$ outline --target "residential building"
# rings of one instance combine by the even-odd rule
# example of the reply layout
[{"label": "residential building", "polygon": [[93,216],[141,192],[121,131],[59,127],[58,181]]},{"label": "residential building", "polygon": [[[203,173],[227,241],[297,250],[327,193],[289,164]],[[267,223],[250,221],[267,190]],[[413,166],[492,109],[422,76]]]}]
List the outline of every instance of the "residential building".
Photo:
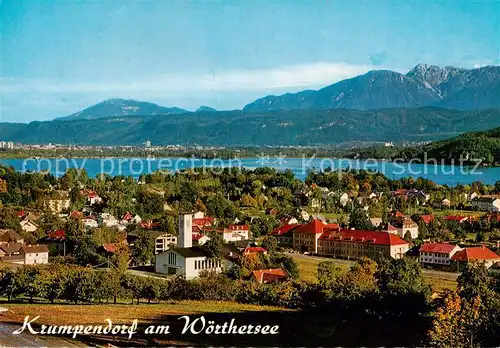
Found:
[{"label": "residential building", "polygon": [[298,227],[302,225],[298,224],[286,224],[277,228],[270,233],[271,236],[275,237],[277,241],[278,247],[285,248],[292,248],[293,246],[293,230]]},{"label": "residential building", "polygon": [[211,239],[207,236],[203,234],[199,233],[193,233],[192,238],[193,247],[194,246],[201,246],[203,245]]},{"label": "residential building", "polygon": [[96,228],[98,227],[98,223],[95,217],[90,216],[83,219],[82,218],[82,223],[85,228]]},{"label": "residential building", "polygon": [[41,264],[48,264],[48,257],[49,251],[46,245],[28,245],[23,247],[21,252],[24,256],[24,265]]},{"label": "residential building", "polygon": [[25,265],[44,264],[48,264],[48,257],[49,251],[46,245],[23,245],[18,253],[14,253],[8,256],[3,256],[0,261],[4,262]]},{"label": "residential building", "polygon": [[249,232],[250,230],[249,225],[229,225],[227,228],[233,232],[233,237],[231,241],[235,240],[233,239],[240,240],[248,240],[249,238]]},{"label": "residential building", "polygon": [[38,225],[35,221],[29,220],[27,217],[20,222],[21,228],[23,231],[28,232],[34,232],[38,229]]},{"label": "residential building", "polygon": [[471,203],[473,207],[474,208],[481,211],[494,212],[500,212],[500,197],[494,196],[481,196],[483,197],[478,197],[472,200]]},{"label": "residential building", "polygon": [[24,244],[24,240],[23,239],[18,233],[11,229],[0,229],[0,245],[5,244],[13,243],[17,243]]},{"label": "residential building", "polygon": [[397,259],[403,258],[405,254],[409,249],[409,243],[394,234],[382,231],[349,230],[347,229],[340,230],[334,229],[328,229],[320,235],[317,241],[317,255],[331,256],[340,258],[355,259],[363,257],[370,257],[374,258],[381,257],[389,257]]},{"label": "residential building", "polygon": [[54,214],[58,214],[65,210],[69,209],[71,201],[70,200],[68,191],[58,190],[52,192],[52,197],[44,201],[45,208],[51,210]]},{"label": "residential building", "polygon": [[280,268],[276,269],[256,270],[252,272],[251,279],[257,282],[262,284],[273,283],[286,280],[286,275],[284,271]]},{"label": "residential building", "polygon": [[420,247],[419,254],[419,260],[421,264],[436,265],[447,266],[451,264],[451,259],[454,254],[462,249],[456,245],[445,243],[425,243]]},{"label": "residential building", "polygon": [[243,255],[246,255],[258,253],[267,254],[268,251],[265,248],[257,246],[249,246],[245,248],[243,252]]},{"label": "residential building", "polygon": [[317,242],[322,233],[325,228],[334,229],[340,229],[339,225],[335,224],[326,224],[318,220],[313,220],[307,224],[301,225],[293,230],[293,249],[303,252],[310,252],[315,254],[319,253],[317,249],[318,244]]},{"label": "residential building", "polygon": [[155,231],[150,231],[152,232],[147,232],[149,233],[154,237],[155,241],[155,254],[157,254],[164,251],[177,244],[177,237],[171,234]]},{"label": "residential building", "polygon": [[457,252],[452,256],[452,260],[456,262],[458,268],[462,267],[467,264],[471,262],[483,262],[487,269],[497,262],[500,262],[500,256],[498,255],[488,248],[483,246],[479,247],[468,247],[461,250]]},{"label": "residential building", "polygon": [[45,237],[41,238],[37,244],[46,245],[49,250],[49,255],[55,256],[56,255],[61,255],[66,256],[66,235],[64,230],[58,230],[53,232],[49,232]]}]

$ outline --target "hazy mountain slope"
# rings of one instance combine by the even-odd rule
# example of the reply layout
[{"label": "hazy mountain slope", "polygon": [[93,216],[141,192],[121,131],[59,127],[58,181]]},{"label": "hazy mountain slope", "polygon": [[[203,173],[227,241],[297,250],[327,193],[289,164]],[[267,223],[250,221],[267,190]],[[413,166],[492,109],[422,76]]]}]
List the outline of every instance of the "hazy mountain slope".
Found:
[{"label": "hazy mountain slope", "polygon": [[[236,146],[241,145],[315,145],[344,143],[350,141],[425,141],[448,138],[464,132],[489,129],[493,127],[500,127],[500,109],[479,111],[460,111],[432,108],[399,109],[395,108],[365,111],[341,109],[276,111],[248,113],[237,111],[180,114],[175,117],[153,116],[125,116],[91,120],[31,122],[12,134],[10,140],[26,143],[98,144],[113,145],[141,144],[148,139],[157,145],[178,144],[222,145]],[[0,134],[9,125],[0,124]]]},{"label": "hazy mountain slope", "polygon": [[89,120],[117,116],[148,115],[155,115],[178,114],[187,112],[186,110],[175,107],[170,108],[157,105],[158,104],[133,100],[119,99],[109,99],[71,115],[59,118],[57,120]]}]

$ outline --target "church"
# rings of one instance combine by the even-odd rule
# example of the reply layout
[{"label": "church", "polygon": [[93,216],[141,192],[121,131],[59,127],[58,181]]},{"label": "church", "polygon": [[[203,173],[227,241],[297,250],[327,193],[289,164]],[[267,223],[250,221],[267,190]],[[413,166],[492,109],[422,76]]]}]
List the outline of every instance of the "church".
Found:
[{"label": "church", "polygon": [[177,246],[165,251],[158,253],[155,260],[155,269],[156,273],[180,276],[188,280],[196,278],[204,271],[220,273],[224,270],[229,269],[236,260],[241,256],[241,252],[232,244],[225,244],[222,251],[223,257],[219,260],[211,260],[208,256],[209,254],[204,246],[193,246],[192,243],[193,238],[192,234],[193,214],[189,213],[181,213],[178,217],[178,231]]}]

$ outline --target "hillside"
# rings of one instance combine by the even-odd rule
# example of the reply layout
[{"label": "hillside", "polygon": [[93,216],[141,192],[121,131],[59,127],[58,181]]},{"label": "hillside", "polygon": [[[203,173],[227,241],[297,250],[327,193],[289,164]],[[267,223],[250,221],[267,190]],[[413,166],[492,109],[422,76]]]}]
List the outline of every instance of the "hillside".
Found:
[{"label": "hillside", "polygon": [[142,115],[113,117],[90,120],[60,120],[45,122],[32,122],[28,124],[0,124],[0,135],[7,131],[11,134],[8,140],[25,143],[46,143],[108,145],[120,145],[141,144],[148,139],[155,145],[186,144],[238,146],[269,145],[315,145],[338,144],[354,141],[428,141],[448,138],[468,131],[480,131],[500,126],[500,108],[480,111],[462,111],[434,108],[424,108],[402,109],[395,108],[364,111],[342,109],[320,110],[296,110],[247,113],[240,111],[228,111],[208,113],[185,113],[171,117]]},{"label": "hillside", "polygon": [[185,113],[186,110],[175,107],[170,108],[157,105],[158,104],[133,100],[121,99],[113,98],[115,99],[109,99],[87,108],[81,111],[68,116],[58,118],[58,120],[90,120],[115,116],[149,115],[161,115]]},{"label": "hillside", "polygon": [[424,158],[425,152],[428,158],[443,160],[447,163],[453,163],[460,164],[460,159],[464,159],[465,162],[475,162],[480,159],[484,165],[500,165],[500,128],[496,128],[491,130],[480,132],[473,132],[467,133],[448,139],[431,143],[425,146],[411,149],[407,149],[403,152],[403,156],[407,158],[413,157]]},{"label": "hillside", "polygon": [[470,110],[500,107],[500,66],[490,66],[471,70],[448,67],[442,68],[438,66],[420,64],[405,74],[383,70],[371,71],[366,74],[339,82],[316,91],[308,90],[296,93],[289,93],[279,96],[267,96],[257,100],[245,106],[244,111],[253,112],[271,110],[320,109],[342,108],[363,110],[381,108],[436,106],[464,110]]}]

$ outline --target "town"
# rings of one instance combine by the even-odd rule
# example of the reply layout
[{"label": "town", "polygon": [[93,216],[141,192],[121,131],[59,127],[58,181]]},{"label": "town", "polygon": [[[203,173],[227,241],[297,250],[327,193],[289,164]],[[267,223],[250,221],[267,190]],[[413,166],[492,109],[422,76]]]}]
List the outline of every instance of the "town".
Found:
[{"label": "town", "polygon": [[[218,171],[190,169],[172,174],[161,172],[143,175],[137,180],[130,177],[106,177],[89,178],[85,172],[71,169],[58,179],[46,173],[19,173],[12,168],[0,167],[0,295],[11,301],[45,299],[52,303],[63,301],[74,303],[118,302],[127,297],[138,303],[147,300],[212,298],[205,294],[216,283],[243,287],[231,295],[217,295],[213,298],[297,308],[305,306],[295,298],[305,296],[304,284],[318,283],[321,295],[313,295],[315,306],[336,299],[340,279],[357,285],[359,274],[369,274],[378,288],[383,280],[396,282],[406,272],[414,272],[406,285],[425,295],[424,300],[452,296],[441,287],[439,278],[447,275],[461,284],[465,273],[494,280],[500,273],[500,182],[490,186],[477,182],[471,185],[451,187],[437,185],[425,178],[391,180],[376,172],[348,170],[340,171],[310,172],[305,181],[297,180],[291,172],[262,167],[254,170],[228,168]],[[314,282],[301,275],[307,262],[315,262]],[[423,277],[428,270],[440,275],[429,285]],[[204,284],[201,289],[187,291],[194,284]]]}]

